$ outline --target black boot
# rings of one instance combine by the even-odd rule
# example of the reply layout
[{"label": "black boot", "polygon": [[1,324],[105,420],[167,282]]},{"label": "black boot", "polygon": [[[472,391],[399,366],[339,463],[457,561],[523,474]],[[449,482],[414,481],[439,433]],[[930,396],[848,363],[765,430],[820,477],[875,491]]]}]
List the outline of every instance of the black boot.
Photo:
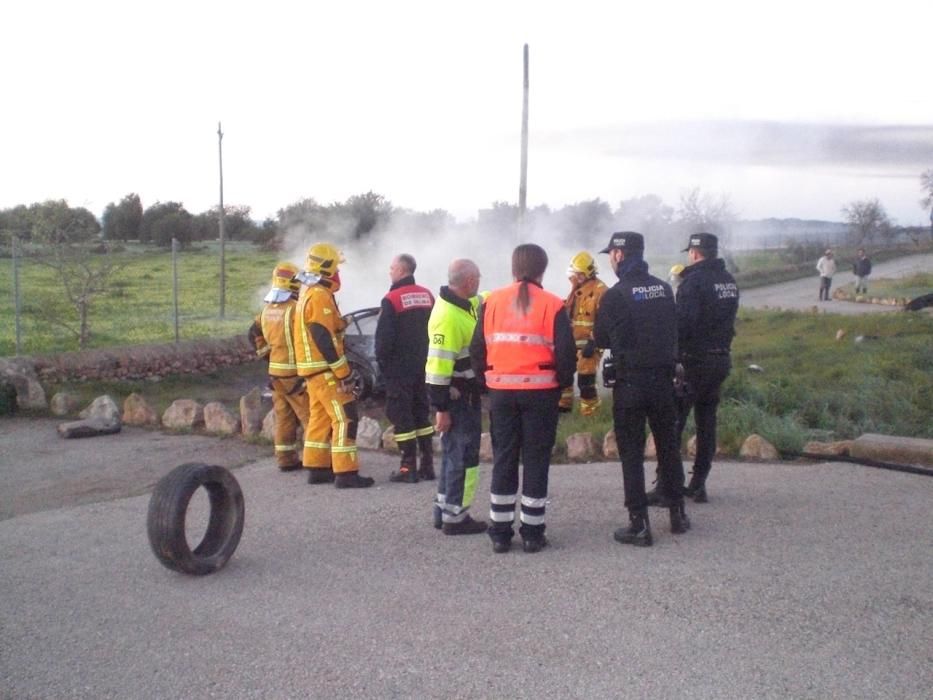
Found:
[{"label": "black boot", "polygon": [[367,477],[361,477],[357,471],[345,472],[336,474],[334,482],[335,487],[339,489],[352,488],[366,488],[374,485],[374,479]]},{"label": "black boot", "polygon": [[536,553],[540,551],[549,544],[547,538],[542,534],[542,535],[523,538],[523,551],[527,553]]},{"label": "black boot", "polygon": [[473,520],[469,514],[462,521],[454,523],[443,523],[442,530],[445,535],[466,535],[479,534],[485,532],[487,528],[486,522]]},{"label": "black boot", "polygon": [[403,483],[417,483],[419,479],[416,466],[417,454],[417,442],[413,439],[404,441],[400,443],[401,457],[401,464],[399,470],[391,474],[389,478],[390,482]]},{"label": "black boot", "polygon": [[705,477],[699,477],[694,469],[691,479],[684,491],[685,496],[692,498],[697,503],[707,503],[708,501],[705,485]]},{"label": "black boot", "polygon": [[330,483],[335,481],[335,475],[331,467],[308,467],[308,483],[313,484]]},{"label": "black boot", "polygon": [[629,516],[630,524],[628,528],[619,528],[614,533],[614,539],[621,543],[644,547],[651,546],[653,542],[647,510],[646,508],[641,510],[629,510]]},{"label": "black boot", "polygon": [[685,507],[683,501],[679,503],[669,507],[671,531],[674,534],[684,534],[690,529],[691,525],[690,521],[685,511]]},{"label": "black boot", "polygon": [[418,438],[418,444],[420,455],[420,466],[418,470],[418,476],[423,480],[430,481],[436,478],[434,469],[433,456],[433,437],[430,435],[426,436],[422,436]]}]

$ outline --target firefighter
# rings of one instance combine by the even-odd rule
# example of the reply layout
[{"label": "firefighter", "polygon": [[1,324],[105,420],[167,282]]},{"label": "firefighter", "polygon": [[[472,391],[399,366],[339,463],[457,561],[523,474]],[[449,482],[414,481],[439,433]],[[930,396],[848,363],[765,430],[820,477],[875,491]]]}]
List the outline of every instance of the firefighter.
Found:
[{"label": "firefighter", "polygon": [[545,517],[551,451],[555,442],[562,388],[572,386],[577,357],[573,331],[562,300],[540,287],[548,260],[546,252],[537,244],[522,244],[514,249],[512,257],[513,284],[492,292],[482,306],[470,350],[474,372],[484,377],[490,396],[490,426],[494,455],[490,500],[490,535],[494,553],[506,553],[511,546],[519,484],[518,464],[522,462],[520,531],[524,552],[536,553],[546,546]]},{"label": "firefighter", "polygon": [[613,534],[617,542],[639,546],[651,546],[653,541],[648,515],[648,499],[645,489],[644,454],[646,439],[645,425],[646,419],[657,444],[659,505],[669,507],[671,531],[676,534],[684,533],[690,526],[683,504],[684,472],[679,450],[680,442],[677,427],[678,416],[674,393],[674,383],[677,359],[677,314],[672,290],[668,284],[648,273],[648,265],[643,259],[645,238],[637,232],[617,232],[612,235],[606,248],[600,252],[609,254],[611,265],[619,280],[605,295],[597,315],[594,335],[597,345],[610,349],[616,368],[613,390],[613,421],[622,464],[625,505],[629,513],[629,527],[617,529]]},{"label": "firefighter", "polygon": [[[577,383],[580,394],[580,413],[584,416],[592,416],[600,406],[596,385],[596,376],[602,352],[597,349],[593,337],[593,326],[596,313],[603,295],[608,288],[597,276],[598,269],[591,254],[582,250],[572,258],[567,272],[572,288],[564,303],[568,315],[570,319],[577,350]],[[560,412],[572,412],[574,391],[572,385],[563,390],[560,399]]]},{"label": "firefighter", "polygon": [[316,243],[309,248],[305,274],[300,276],[303,285],[298,299],[294,322],[299,375],[305,378],[309,403],[309,417],[304,440],[303,463],[309,472],[308,484],[333,482],[337,488],[364,488],[373,485],[373,478],[359,476],[357,451],[355,440],[358,421],[358,410],[353,388],[356,380],[345,355],[343,338],[346,325],[338,309],[334,296],[340,288],[339,265],[344,261],[340,251],[330,243]]},{"label": "firefighter", "polygon": [[[433,294],[426,288],[415,284],[414,273],[417,265],[414,257],[408,254],[401,254],[392,259],[389,269],[391,284],[390,290],[383,298],[375,334],[375,354],[386,385],[386,415],[393,425],[395,438],[401,453],[400,469],[389,477],[392,482],[417,483],[419,478],[432,481],[435,477],[433,466],[433,426],[430,421],[425,371],[428,349],[428,321],[434,302]],[[416,461],[419,449],[421,457],[420,469]]]},{"label": "firefighter", "polygon": [[682,276],[685,266],[679,263],[671,266],[669,273],[669,282],[675,295],[675,301],[678,289],[683,280]]},{"label": "firefighter", "polygon": [[284,472],[302,469],[302,461],[298,454],[297,436],[302,434],[308,422],[308,401],[303,378],[298,376],[292,321],[301,284],[296,278],[298,267],[289,262],[280,262],[274,267],[271,289],[264,298],[265,305],[247,333],[258,355],[268,360],[269,385],[272,391],[275,420],[274,449],[278,468]]},{"label": "firefighter", "polygon": [[477,265],[469,259],[456,259],[449,265],[447,286],[442,286],[430,316],[428,328],[429,346],[425,370],[431,406],[436,410],[435,428],[442,436],[443,455],[434,504],[434,526],[447,535],[481,534],[486,528],[486,522],[474,520],[468,512],[474,497],[479,475],[479,451],[482,426],[481,417],[481,389],[470,363],[469,347],[476,324],[481,298],[478,294],[480,275]]}]

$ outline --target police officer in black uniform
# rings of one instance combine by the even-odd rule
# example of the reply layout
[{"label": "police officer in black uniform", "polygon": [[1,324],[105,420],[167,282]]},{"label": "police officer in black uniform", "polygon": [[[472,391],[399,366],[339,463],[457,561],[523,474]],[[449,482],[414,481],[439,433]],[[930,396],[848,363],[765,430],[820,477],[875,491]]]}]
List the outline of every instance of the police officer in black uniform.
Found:
[{"label": "police officer in black uniform", "polygon": [[684,471],[679,451],[678,418],[673,386],[677,356],[677,323],[674,298],[670,285],[648,273],[648,264],[643,260],[644,237],[636,232],[612,233],[608,246],[600,252],[609,254],[611,266],[620,280],[605,293],[595,319],[594,336],[597,347],[610,349],[616,377],[613,393],[614,426],[622,464],[626,508],[629,512],[630,526],[616,529],[614,536],[618,542],[640,546],[651,546],[652,537],[648,515],[644,473],[645,423],[646,419],[654,436],[659,464],[659,495],[670,512],[671,532],[679,534],[690,528],[683,501]]},{"label": "police officer in black uniform", "polygon": [[706,482],[716,450],[716,417],[720,396],[720,388],[731,370],[730,350],[735,331],[735,322],[739,301],[739,291],[734,278],[726,269],[723,259],[718,257],[718,238],[710,233],[698,233],[690,236],[686,250],[690,263],[682,273],[682,282],[677,293],[678,342],[685,374],[685,391],[679,401],[678,435],[682,435],[689,413],[693,408],[697,439],[696,456],[692,474],[685,493],[699,503],[707,503]]}]

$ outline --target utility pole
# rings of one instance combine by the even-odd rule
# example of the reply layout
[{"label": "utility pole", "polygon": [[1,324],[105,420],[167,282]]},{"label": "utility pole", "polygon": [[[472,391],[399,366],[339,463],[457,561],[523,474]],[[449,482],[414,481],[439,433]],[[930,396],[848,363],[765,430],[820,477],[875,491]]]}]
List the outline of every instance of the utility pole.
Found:
[{"label": "utility pole", "polygon": [[19,269],[18,244],[18,236],[14,233],[11,237],[12,251],[13,280],[14,294],[15,341],[15,355],[19,356],[21,352],[21,332],[20,319],[21,315],[20,300]]},{"label": "utility pole", "polygon": [[220,197],[219,202],[219,226],[220,248],[220,318],[222,321],[225,317],[225,236],[224,213],[223,186],[223,173],[222,142],[223,134],[220,121],[218,125],[219,171]]},{"label": "utility pole", "polygon": [[523,75],[523,98],[521,144],[521,156],[520,179],[518,224],[519,244],[523,236],[525,223],[527,191],[528,131],[529,91],[529,49],[528,44],[524,44],[523,55],[524,70]]}]

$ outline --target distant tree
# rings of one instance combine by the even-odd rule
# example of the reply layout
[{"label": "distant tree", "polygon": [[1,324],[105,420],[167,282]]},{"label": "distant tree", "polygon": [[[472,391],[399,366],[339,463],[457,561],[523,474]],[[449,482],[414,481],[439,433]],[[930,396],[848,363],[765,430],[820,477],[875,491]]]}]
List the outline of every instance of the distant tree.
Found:
[{"label": "distant tree", "polygon": [[132,193],[125,196],[118,204],[112,203],[108,204],[102,217],[103,237],[107,240],[118,240],[125,241],[138,239],[143,216],[143,208],[138,194]]},{"label": "distant tree", "polygon": [[920,202],[922,208],[930,211],[930,230],[931,238],[933,238],[933,167],[923,172],[920,177],[921,187],[924,195]]},{"label": "distant tree", "polygon": [[10,209],[0,210],[0,243],[6,248],[10,243],[13,236],[16,236],[21,242],[27,242],[31,239],[32,229],[31,219],[29,209],[24,205],[18,205]]},{"label": "distant tree", "polygon": [[379,226],[387,224],[391,216],[393,208],[390,202],[383,196],[370,191],[364,194],[351,196],[343,205],[343,210],[355,223],[351,234],[354,240],[359,240],[368,236]]},{"label": "distant tree", "polygon": [[[183,245],[189,243],[194,232],[191,214],[185,210],[180,202],[157,202],[144,211],[140,228],[140,242],[153,242],[161,246],[170,246],[173,235],[171,226],[176,225],[180,226],[177,237]],[[170,223],[157,225],[160,220],[171,216]]]},{"label": "distant tree", "polygon": [[702,232],[709,232],[718,236],[720,244],[720,249],[726,249],[730,247],[732,229],[736,222],[737,216],[730,199],[727,195],[723,194],[716,196],[706,193],[701,193],[700,188],[696,188],[681,196],[679,208],[676,213],[678,223],[683,231],[687,234]]},{"label": "distant tree", "polygon": [[845,220],[849,227],[850,238],[853,243],[860,245],[879,239],[890,241],[894,233],[892,224],[884,208],[877,199],[853,201],[841,209]]},{"label": "distant tree", "polygon": [[100,233],[100,224],[91,212],[81,207],[71,208],[65,200],[50,200],[45,202],[31,205],[28,211],[28,216],[31,227],[31,242],[42,245],[51,245],[63,243],[78,243],[90,241]]},{"label": "distant tree", "polygon": [[279,230],[279,235],[285,235],[294,231],[306,235],[318,234],[327,230],[328,208],[321,205],[312,198],[305,198],[278,210],[276,219]]},{"label": "distant tree", "polygon": [[664,203],[661,198],[653,194],[643,196],[621,201],[613,216],[614,220],[613,230],[633,230],[643,233],[651,242],[652,249],[656,249],[659,244],[665,248],[668,242],[674,242],[678,237],[678,232],[672,225],[674,214],[674,208]]},{"label": "distant tree", "polygon": [[[259,228],[250,217],[250,206],[230,205],[224,207],[225,215],[224,221],[225,239],[230,240],[254,240]],[[209,210],[195,216],[193,240],[219,240],[219,207],[214,207]]]},{"label": "distant tree", "polygon": [[500,237],[507,246],[509,241],[516,241],[518,226],[518,205],[496,200],[489,209],[482,209],[478,210],[477,225],[478,229],[484,234]]},{"label": "distant tree", "polygon": [[613,217],[609,204],[598,198],[593,200],[585,201],[565,206],[554,213],[553,219],[562,242],[571,247],[576,246],[588,248],[606,236],[612,227]]}]

